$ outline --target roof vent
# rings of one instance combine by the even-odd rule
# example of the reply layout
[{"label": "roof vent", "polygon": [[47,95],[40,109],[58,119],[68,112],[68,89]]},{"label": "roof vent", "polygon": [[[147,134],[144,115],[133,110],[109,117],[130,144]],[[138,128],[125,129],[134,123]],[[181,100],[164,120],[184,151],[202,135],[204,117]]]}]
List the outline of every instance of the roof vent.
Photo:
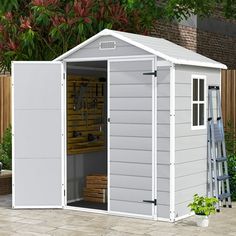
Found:
[{"label": "roof vent", "polygon": [[99,44],[99,50],[112,50],[116,49],[116,42],[114,41],[101,41]]}]

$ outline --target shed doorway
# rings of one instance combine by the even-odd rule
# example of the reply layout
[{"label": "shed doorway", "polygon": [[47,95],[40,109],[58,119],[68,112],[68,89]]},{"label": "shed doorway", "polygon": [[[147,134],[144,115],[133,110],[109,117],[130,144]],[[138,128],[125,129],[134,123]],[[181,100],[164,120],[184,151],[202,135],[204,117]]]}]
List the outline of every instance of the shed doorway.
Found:
[{"label": "shed doorway", "polygon": [[107,169],[108,164],[107,145],[107,61],[89,61],[87,62],[73,62],[67,63],[67,87],[66,91],[67,109],[66,119],[67,127],[67,143],[66,170],[66,205],[72,207],[87,208],[99,210],[107,210]]}]

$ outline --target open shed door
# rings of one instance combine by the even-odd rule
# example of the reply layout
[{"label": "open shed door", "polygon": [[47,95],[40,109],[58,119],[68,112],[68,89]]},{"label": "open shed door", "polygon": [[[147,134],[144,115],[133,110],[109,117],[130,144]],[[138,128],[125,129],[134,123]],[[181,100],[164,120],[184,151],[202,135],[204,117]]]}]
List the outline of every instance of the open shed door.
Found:
[{"label": "open shed door", "polygon": [[142,215],[150,217],[154,217],[156,207],[154,174],[155,176],[155,152],[154,154],[155,146],[154,138],[155,136],[155,125],[154,121],[155,103],[154,99],[155,89],[154,85],[155,81],[153,73],[154,69],[154,59],[148,58],[149,59],[116,60],[110,61],[109,65],[110,95],[110,104],[109,108],[110,114],[110,192],[109,196],[110,204],[109,210],[112,212],[125,213],[131,215]]},{"label": "open shed door", "polygon": [[61,208],[63,204],[63,146],[62,105],[63,69],[61,62],[14,62],[12,70],[13,80],[13,175],[13,208]]}]

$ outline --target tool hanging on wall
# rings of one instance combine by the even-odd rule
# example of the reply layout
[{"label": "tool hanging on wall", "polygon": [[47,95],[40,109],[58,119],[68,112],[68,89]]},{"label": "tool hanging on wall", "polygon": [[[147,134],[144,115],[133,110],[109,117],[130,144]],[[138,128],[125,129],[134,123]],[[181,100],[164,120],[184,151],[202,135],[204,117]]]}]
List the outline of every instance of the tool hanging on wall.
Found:
[{"label": "tool hanging on wall", "polygon": [[82,136],[82,133],[78,131],[73,131],[72,135],[73,137],[74,138]]},{"label": "tool hanging on wall", "polygon": [[79,92],[77,88],[76,82],[73,82],[73,92],[72,96],[74,99],[73,106],[73,110],[76,111],[77,111],[83,108],[84,106],[84,96],[86,93],[88,88],[87,87],[88,84],[86,83],[81,83],[79,87]]},{"label": "tool hanging on wall", "polygon": [[106,82],[106,78],[102,77],[98,79],[100,80],[98,81],[102,82],[101,85],[101,96],[104,96],[104,83]]},{"label": "tool hanging on wall", "polygon": [[76,82],[73,82],[73,92],[72,97],[74,98],[73,105],[73,110],[76,111],[77,110],[78,98],[79,98],[77,89]]},{"label": "tool hanging on wall", "polygon": [[90,142],[94,142],[99,140],[99,136],[89,133],[88,136],[88,141]]},{"label": "tool hanging on wall", "polygon": [[79,90],[78,106],[78,108],[79,110],[83,108],[84,107],[86,107],[85,95],[86,95],[88,88],[88,83],[81,83]]}]

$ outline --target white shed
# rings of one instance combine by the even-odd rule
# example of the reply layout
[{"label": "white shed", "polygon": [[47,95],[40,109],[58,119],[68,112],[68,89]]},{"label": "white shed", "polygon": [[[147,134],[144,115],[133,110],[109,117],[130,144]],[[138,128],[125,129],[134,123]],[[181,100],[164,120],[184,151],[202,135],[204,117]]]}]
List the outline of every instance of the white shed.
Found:
[{"label": "white shed", "polygon": [[164,39],[138,35],[105,29],[96,35],[51,62],[12,62],[13,88],[13,208],[68,208],[156,219],[174,222],[179,219],[189,216],[190,212],[187,206],[195,193],[207,194],[207,90],[209,85],[220,85],[222,71],[226,66],[168,41]]}]

